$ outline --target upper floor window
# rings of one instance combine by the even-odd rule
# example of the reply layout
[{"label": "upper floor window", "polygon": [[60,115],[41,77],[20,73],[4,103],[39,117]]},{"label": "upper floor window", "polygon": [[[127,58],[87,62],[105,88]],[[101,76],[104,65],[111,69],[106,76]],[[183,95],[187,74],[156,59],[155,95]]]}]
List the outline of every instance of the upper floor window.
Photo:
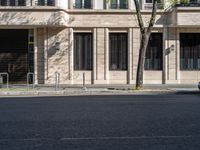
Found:
[{"label": "upper floor window", "polygon": [[1,6],[7,6],[7,0],[1,0],[0,3]]},{"label": "upper floor window", "polygon": [[113,9],[127,9],[128,7],[128,0],[110,0],[110,8]]},{"label": "upper floor window", "polygon": [[87,9],[91,9],[92,7],[92,0],[74,0],[74,8],[80,9],[84,9],[82,8]]},{"label": "upper floor window", "polygon": [[26,6],[26,0],[18,0],[18,6]]},{"label": "upper floor window", "polygon": [[199,7],[200,5],[200,0],[179,0],[181,1],[177,1],[176,7]]},{"label": "upper floor window", "polygon": [[0,6],[26,6],[26,0],[0,0]]},{"label": "upper floor window", "polygon": [[[148,4],[152,4],[153,2],[153,0],[145,0],[145,3]],[[157,3],[161,3],[161,0],[157,0]]]},{"label": "upper floor window", "polygon": [[55,6],[55,0],[37,0],[36,5],[41,6]]},{"label": "upper floor window", "polygon": [[[25,6],[27,5],[26,0],[0,0],[0,6]],[[30,6],[34,5],[34,1],[35,3],[35,5],[42,6],[55,6],[55,0],[34,0],[36,1],[32,0],[30,3]]]},{"label": "upper floor window", "polygon": [[[152,9],[153,5],[153,0],[144,0],[144,9]],[[157,8],[159,9],[163,9],[164,8],[163,1],[165,0],[157,0]]]}]

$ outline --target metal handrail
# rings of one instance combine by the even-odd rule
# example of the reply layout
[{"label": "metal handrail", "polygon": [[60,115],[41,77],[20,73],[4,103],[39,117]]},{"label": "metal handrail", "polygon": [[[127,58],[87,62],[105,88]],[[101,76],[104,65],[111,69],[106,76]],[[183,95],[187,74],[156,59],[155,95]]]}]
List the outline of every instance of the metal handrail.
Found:
[{"label": "metal handrail", "polygon": [[5,75],[6,75],[7,80],[5,81],[7,81],[6,85],[7,83],[7,88],[9,88],[9,74],[6,72],[2,72],[1,74],[0,72],[0,76]]},{"label": "metal handrail", "polygon": [[35,87],[35,74],[31,72],[28,72],[27,75],[27,85],[28,91],[30,87],[29,84],[30,86],[29,81],[30,81],[29,78],[30,80],[30,75],[34,76],[33,77],[33,81],[32,86],[33,90]]},{"label": "metal handrail", "polygon": [[56,71],[55,74],[55,90],[57,91],[60,87],[60,73]]}]

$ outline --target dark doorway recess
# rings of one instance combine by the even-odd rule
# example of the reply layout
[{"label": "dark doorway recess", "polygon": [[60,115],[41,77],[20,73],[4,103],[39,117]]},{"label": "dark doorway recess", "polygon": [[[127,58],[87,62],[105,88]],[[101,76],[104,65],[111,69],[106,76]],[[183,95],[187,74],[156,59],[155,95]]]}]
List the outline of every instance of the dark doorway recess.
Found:
[{"label": "dark doorway recess", "polygon": [[7,72],[9,75],[9,79],[10,83],[17,84],[21,84],[26,83],[26,78],[27,74],[29,71],[29,60],[29,53],[28,49],[29,43],[29,37],[28,39],[29,34],[29,30],[25,29],[1,29],[0,32],[0,72]]}]

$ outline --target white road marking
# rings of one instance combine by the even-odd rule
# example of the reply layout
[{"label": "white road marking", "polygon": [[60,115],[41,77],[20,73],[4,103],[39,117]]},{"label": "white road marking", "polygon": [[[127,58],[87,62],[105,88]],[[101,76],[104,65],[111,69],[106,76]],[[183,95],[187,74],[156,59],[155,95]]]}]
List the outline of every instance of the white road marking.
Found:
[{"label": "white road marking", "polygon": [[64,137],[59,139],[49,138],[35,138],[19,139],[0,139],[0,142],[13,141],[40,141],[44,140],[49,141],[56,141],[58,140],[63,141],[67,141],[74,140],[72,141],[79,140],[141,140],[141,139],[143,140],[148,139],[146,140],[151,139],[173,139],[190,138],[200,138],[200,135],[183,135],[181,136],[137,136],[133,137],[129,136],[125,137]]}]

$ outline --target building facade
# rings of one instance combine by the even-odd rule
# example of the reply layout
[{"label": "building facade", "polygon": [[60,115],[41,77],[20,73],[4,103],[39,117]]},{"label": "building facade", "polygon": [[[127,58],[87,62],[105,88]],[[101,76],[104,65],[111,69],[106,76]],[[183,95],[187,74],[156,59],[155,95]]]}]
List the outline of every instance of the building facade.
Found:
[{"label": "building facade", "polygon": [[[85,74],[86,84],[134,84],[136,79],[136,74],[140,41],[140,32],[137,21],[134,0],[32,0],[0,0],[0,73],[5,72],[9,74],[9,83],[27,83],[27,73],[35,73],[35,84],[55,84],[55,72],[60,73],[60,83],[68,85],[79,84],[83,84],[83,74]],[[200,79],[200,9],[198,1],[193,0],[186,3],[179,3],[174,5],[166,1],[158,3],[158,11],[155,24],[150,39],[146,55],[144,78],[144,84],[190,84],[197,83]],[[139,2],[141,3],[142,15],[145,22],[147,22],[151,14],[152,0],[144,0]]]}]

